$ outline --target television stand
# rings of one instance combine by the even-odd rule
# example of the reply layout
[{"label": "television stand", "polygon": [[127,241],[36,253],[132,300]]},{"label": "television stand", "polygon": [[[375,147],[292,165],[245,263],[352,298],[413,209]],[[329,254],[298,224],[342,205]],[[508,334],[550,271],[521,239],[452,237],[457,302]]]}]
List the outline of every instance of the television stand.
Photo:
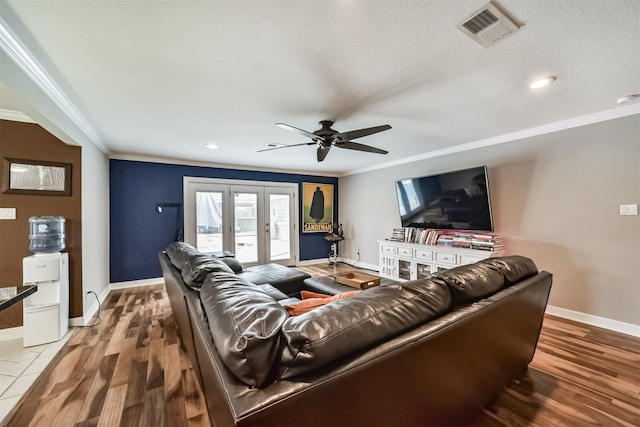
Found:
[{"label": "television stand", "polygon": [[422,279],[427,277],[434,273],[461,265],[470,264],[491,257],[501,256],[504,252],[450,247],[441,245],[430,245],[383,240],[379,242],[379,275],[386,278],[403,281]]}]

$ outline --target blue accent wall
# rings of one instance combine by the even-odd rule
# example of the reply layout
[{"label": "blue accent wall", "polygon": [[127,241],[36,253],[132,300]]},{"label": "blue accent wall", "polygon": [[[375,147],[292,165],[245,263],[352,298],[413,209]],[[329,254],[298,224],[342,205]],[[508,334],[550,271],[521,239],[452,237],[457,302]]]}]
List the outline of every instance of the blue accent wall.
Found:
[{"label": "blue accent wall", "polygon": [[[110,283],[159,277],[162,275],[158,260],[158,252],[162,250],[170,243],[176,240],[177,230],[183,234],[182,221],[178,222],[178,212],[184,212],[175,208],[166,208],[162,214],[158,214],[155,209],[158,203],[183,203],[183,176],[197,177],[297,183],[301,192],[303,182],[333,184],[335,189],[334,212],[334,222],[337,222],[338,179],[333,177],[230,169],[120,160],[110,160]],[[330,243],[324,239],[326,233],[301,233],[299,241],[300,260],[325,259],[330,251]],[[300,216],[302,214],[302,195],[298,194]]]}]

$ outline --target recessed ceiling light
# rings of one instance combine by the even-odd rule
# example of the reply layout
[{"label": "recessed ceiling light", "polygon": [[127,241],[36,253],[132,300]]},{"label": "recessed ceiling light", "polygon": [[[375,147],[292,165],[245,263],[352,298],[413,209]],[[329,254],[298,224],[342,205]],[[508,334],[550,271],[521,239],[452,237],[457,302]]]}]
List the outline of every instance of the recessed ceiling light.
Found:
[{"label": "recessed ceiling light", "polygon": [[631,95],[630,95],[623,97],[617,99],[617,104],[621,104],[630,103],[640,99],[640,94],[633,94]]},{"label": "recessed ceiling light", "polygon": [[530,84],[530,88],[533,89],[538,89],[546,86],[554,82],[557,78],[554,76],[547,76],[549,77],[542,78],[535,81]]},{"label": "recessed ceiling light", "polygon": [[217,149],[219,148],[218,145],[211,143],[206,145],[206,148],[210,149],[214,150],[212,149]]}]

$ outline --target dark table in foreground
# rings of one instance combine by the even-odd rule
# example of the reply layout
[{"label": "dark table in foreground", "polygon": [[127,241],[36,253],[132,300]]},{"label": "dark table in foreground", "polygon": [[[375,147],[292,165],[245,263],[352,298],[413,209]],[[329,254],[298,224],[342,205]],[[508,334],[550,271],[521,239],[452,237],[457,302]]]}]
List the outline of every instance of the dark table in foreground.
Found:
[{"label": "dark table in foreground", "polygon": [[[22,300],[37,291],[37,285],[30,285],[24,286],[20,285],[20,286],[9,287],[1,289],[5,294],[0,295],[0,311],[5,309]],[[15,288],[15,292],[11,292],[11,288]],[[6,294],[6,293],[10,293],[10,296]]]}]

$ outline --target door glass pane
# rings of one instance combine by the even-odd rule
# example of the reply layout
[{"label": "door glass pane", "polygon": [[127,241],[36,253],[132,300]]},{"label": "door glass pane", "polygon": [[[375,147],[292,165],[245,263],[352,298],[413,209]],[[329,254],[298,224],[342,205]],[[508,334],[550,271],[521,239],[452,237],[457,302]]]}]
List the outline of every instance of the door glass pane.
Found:
[{"label": "door glass pane", "polygon": [[269,221],[270,227],[270,248],[271,260],[281,260],[291,258],[290,247],[290,230],[289,205],[290,199],[289,195],[283,194],[270,194],[269,207],[270,205],[270,217]]},{"label": "door glass pane", "polygon": [[197,241],[196,245],[197,249],[203,252],[211,252],[223,250],[222,228],[222,192],[196,192],[196,223]]},{"label": "door glass pane", "polygon": [[257,227],[257,205],[258,199],[256,193],[235,193],[234,201],[235,225],[234,231],[235,235],[235,254],[237,259],[242,263],[258,262]]}]

